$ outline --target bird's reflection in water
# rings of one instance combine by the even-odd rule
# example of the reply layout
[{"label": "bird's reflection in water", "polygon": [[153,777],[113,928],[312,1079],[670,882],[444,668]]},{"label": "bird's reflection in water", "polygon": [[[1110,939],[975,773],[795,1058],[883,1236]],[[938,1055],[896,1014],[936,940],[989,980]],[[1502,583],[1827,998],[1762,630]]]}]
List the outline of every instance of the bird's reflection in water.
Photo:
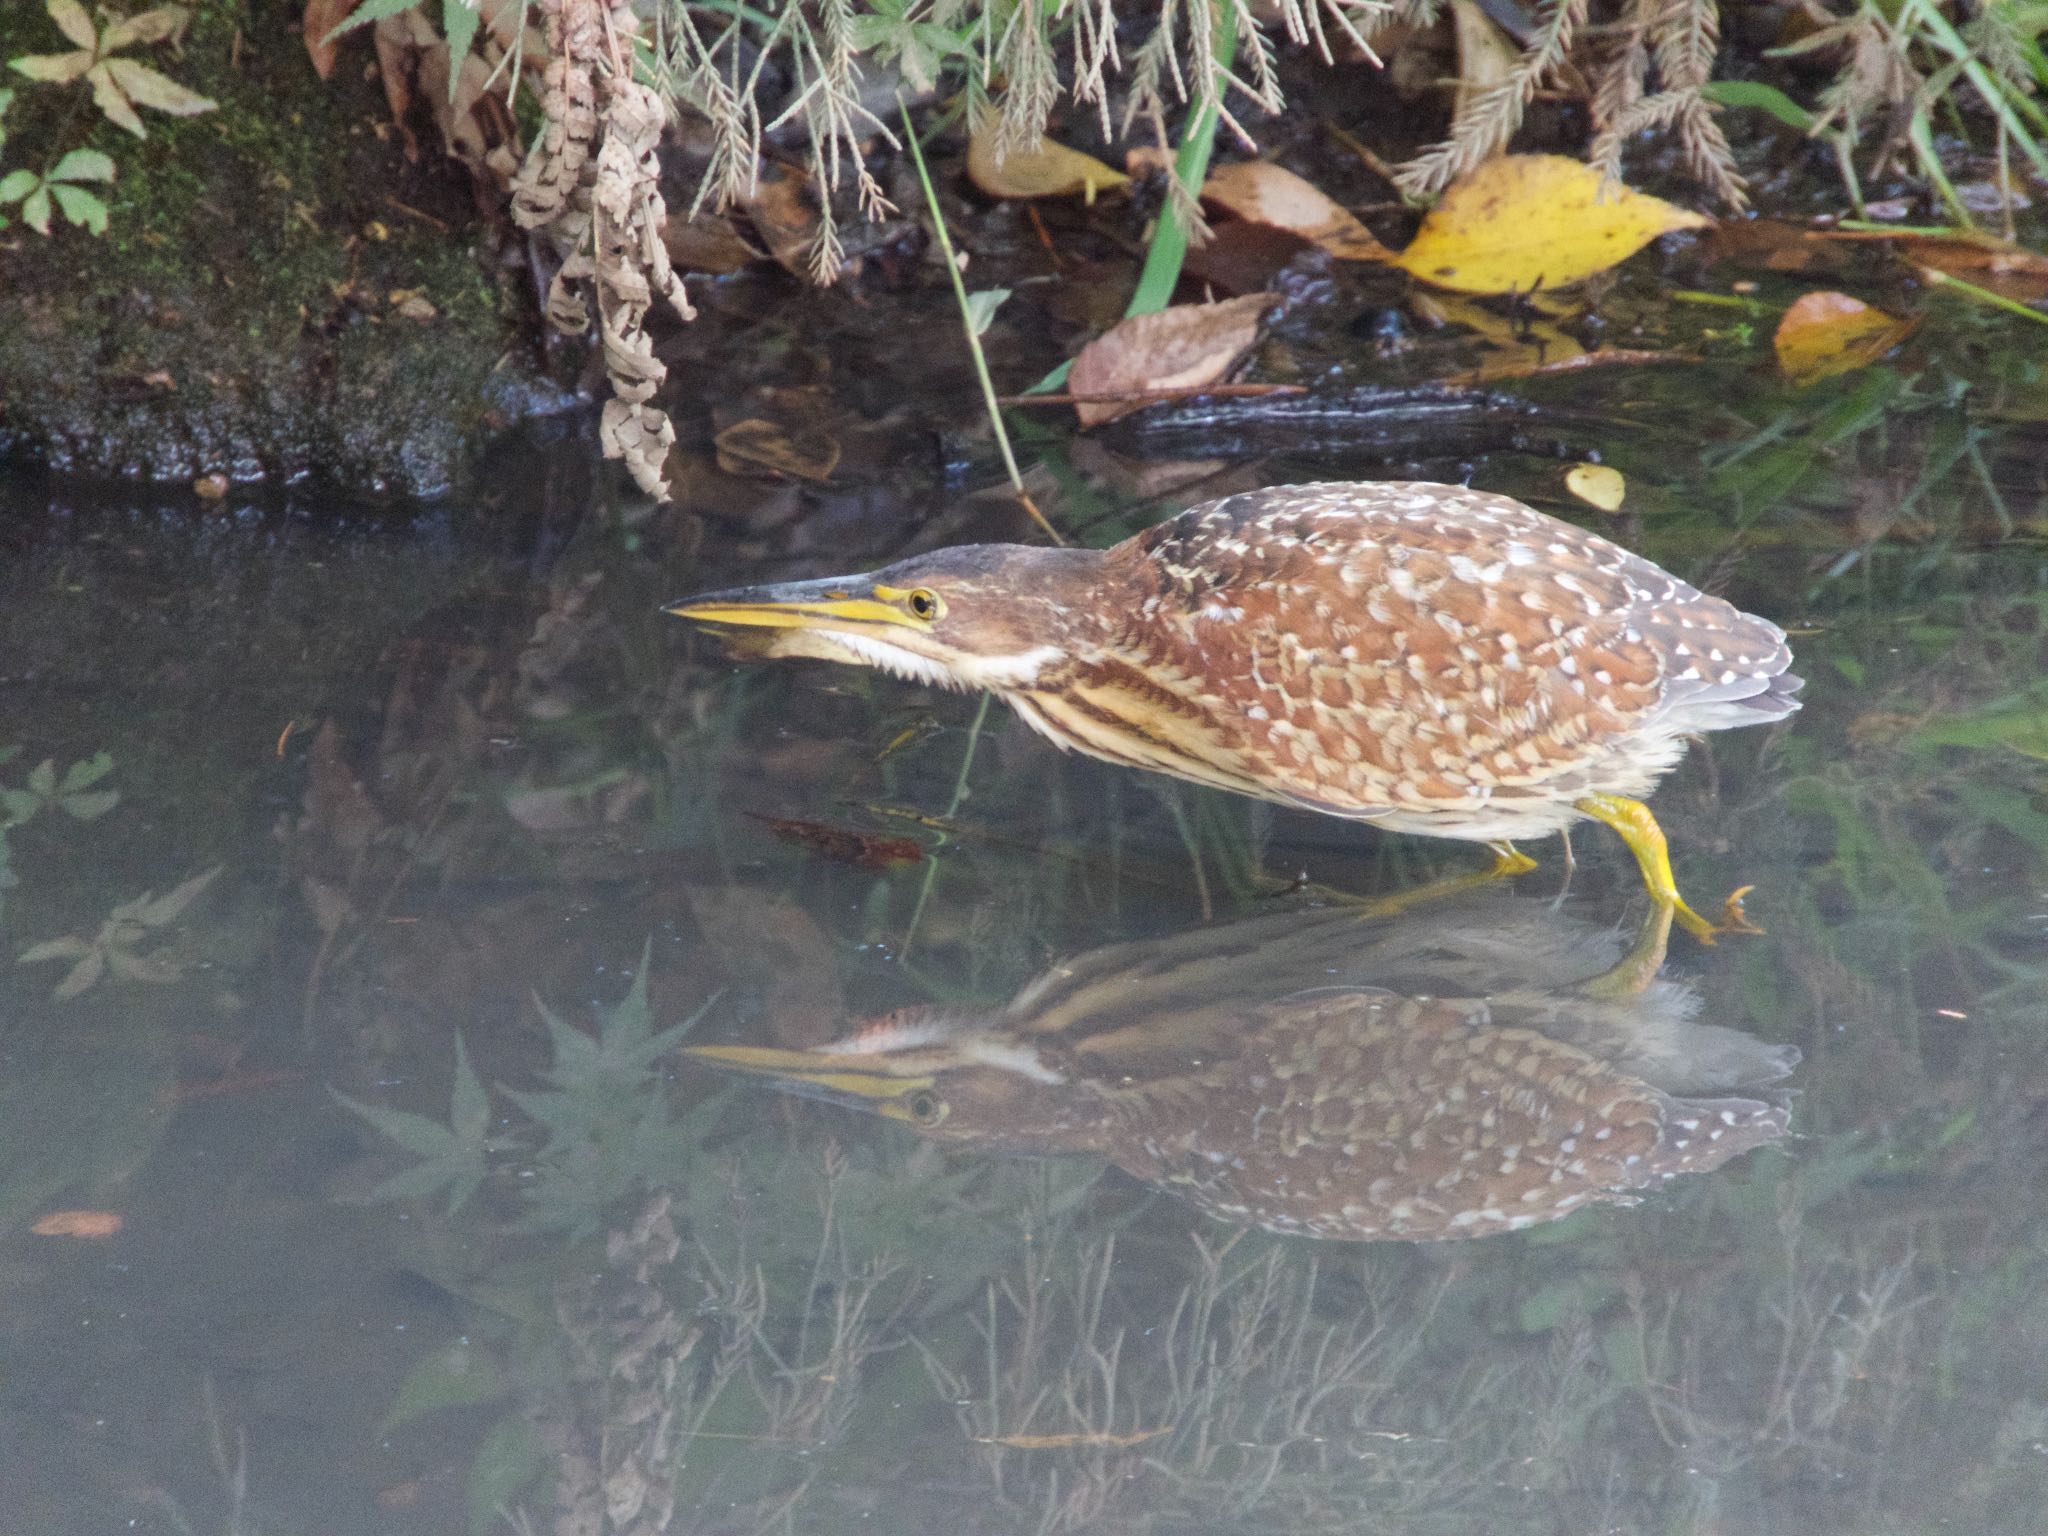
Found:
[{"label": "bird's reflection in water", "polygon": [[691,1054],[791,1091],[877,1112],[936,1140],[1001,1154],[1094,1154],[1224,1220],[1333,1239],[1449,1239],[1516,1230],[1719,1164],[1786,1134],[1784,1100],[1737,1093],[1787,1076],[1799,1053],[1695,1018],[1699,998],[1687,984],[1658,976],[1671,917],[1655,914],[1624,955],[1618,936],[1541,903],[1470,891],[1396,909],[1338,909],[1276,915],[1096,950],[1050,969],[999,1010],[908,1007],[819,1049],[698,1046]]}]

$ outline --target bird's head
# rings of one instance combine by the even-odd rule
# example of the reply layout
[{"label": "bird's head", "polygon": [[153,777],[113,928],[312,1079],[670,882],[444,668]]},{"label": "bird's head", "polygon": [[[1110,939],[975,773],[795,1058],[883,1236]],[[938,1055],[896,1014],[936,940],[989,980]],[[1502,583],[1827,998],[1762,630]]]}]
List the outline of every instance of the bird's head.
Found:
[{"label": "bird's head", "polygon": [[798,1049],[729,1045],[687,1047],[684,1054],[727,1071],[764,1079],[782,1091],[871,1112],[909,1126],[932,1139],[1009,1152],[1034,1153],[1094,1150],[1090,1128],[1096,1119],[1067,1073],[1043,1048],[942,1008],[907,1008],[871,1021],[850,1035],[821,1047]]},{"label": "bird's head", "polygon": [[673,602],[664,611],[705,625],[766,632],[758,649],[771,656],[802,656],[873,667],[924,682],[962,689],[1027,687],[1040,671],[1071,653],[1076,625],[1100,609],[1098,551],[976,544],[924,554],[868,574],[727,590]]}]

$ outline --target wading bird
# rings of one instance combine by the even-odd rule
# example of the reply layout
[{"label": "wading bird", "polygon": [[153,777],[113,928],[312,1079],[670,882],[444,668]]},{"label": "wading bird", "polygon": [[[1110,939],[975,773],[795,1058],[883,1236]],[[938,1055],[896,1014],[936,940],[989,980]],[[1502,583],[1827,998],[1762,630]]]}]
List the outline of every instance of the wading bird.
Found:
[{"label": "wading bird", "polygon": [[1780,1098],[1724,1095],[1784,1078],[1800,1054],[1729,1028],[1693,1022],[1697,995],[1657,976],[1673,911],[1654,908],[1633,949],[1616,964],[1613,932],[1497,891],[1493,897],[1378,916],[1345,908],[1273,916],[1097,950],[1049,970],[1000,1008],[911,1007],[872,1021],[834,1044],[801,1050],[734,1045],[689,1047],[686,1054],[727,1070],[764,1077],[783,1090],[874,1112],[965,1150],[1028,1155],[1093,1154],[1219,1218],[1285,1233],[1346,1240],[1464,1238],[1523,1228],[1718,1165],[1786,1134],[1788,1109]]},{"label": "wading bird", "polygon": [[765,630],[763,652],[869,666],[942,687],[992,690],[1053,742],[1109,761],[1404,832],[1489,842],[1504,873],[1532,867],[1511,842],[1560,832],[1584,816],[1613,826],[1634,853],[1652,898],[1701,940],[1747,927],[1736,891],[1717,927],[1678,895],[1662,830],[1641,800],[1682,755],[1688,735],[1781,719],[1799,707],[1784,632],[1601,538],[1500,495],[1430,483],[1368,482],[1274,487],[1201,504],[1105,550],[979,544],[923,554],[874,573],[713,593],[672,603],[666,611],[705,624]]}]

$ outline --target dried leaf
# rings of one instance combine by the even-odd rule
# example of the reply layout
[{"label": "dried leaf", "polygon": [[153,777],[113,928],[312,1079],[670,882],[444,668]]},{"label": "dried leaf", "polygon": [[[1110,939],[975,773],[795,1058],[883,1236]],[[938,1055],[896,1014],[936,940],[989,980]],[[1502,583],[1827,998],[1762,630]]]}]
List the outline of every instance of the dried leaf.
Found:
[{"label": "dried leaf", "polygon": [[[1067,386],[1074,396],[1119,397],[1161,390],[1194,388],[1220,380],[1255,343],[1261,318],[1276,301],[1272,294],[1252,294],[1214,304],[1181,305],[1124,320],[1083,348],[1073,361]],[[1126,401],[1077,401],[1076,408],[1082,426],[1092,427],[1143,407],[1144,400]]]},{"label": "dried leaf", "polygon": [[1020,1449],[1060,1449],[1082,1447],[1128,1447],[1138,1445],[1171,1432],[1174,1426],[1169,1425],[1122,1434],[1106,1432],[1085,1432],[1039,1435],[1018,1434],[987,1437],[974,1437],[974,1444],[991,1444]]},{"label": "dried leaf", "polygon": [[1306,240],[1340,259],[1385,262],[1393,256],[1353,214],[1301,177],[1271,162],[1249,161],[1218,167],[1203,185],[1201,197],[1241,220],[1285,230]]},{"label": "dried leaf", "polygon": [[182,883],[160,897],[141,899],[132,912],[133,920],[145,928],[162,927],[177,919],[224,869],[224,865],[216,865]]},{"label": "dried leaf", "polygon": [[1509,155],[1487,161],[1451,187],[1427,217],[1414,240],[1392,263],[1423,281],[1445,288],[1484,294],[1525,292],[1577,283],[1624,260],[1657,236],[1676,230],[1710,227],[1711,219],[1605,180],[1597,170],[1561,156]]},{"label": "dried leaf", "polygon": [[349,16],[357,0],[306,0],[302,18],[303,41],[318,78],[325,80],[330,77],[338,59],[339,41],[329,36]]},{"label": "dried leaf", "polygon": [[85,75],[91,85],[95,105],[109,120],[138,138],[147,138],[146,129],[111,71],[109,61],[96,64]]},{"label": "dried leaf", "polygon": [[1774,346],[1781,368],[1790,382],[1803,387],[1831,376],[1852,371],[1876,362],[1917,328],[1918,319],[1900,319],[1841,292],[1824,291],[1806,294],[1787,309],[1774,336]]},{"label": "dried leaf", "polygon": [[1871,231],[1832,231],[1814,238],[1833,242],[1878,239],[1896,242],[1900,254],[1919,268],[1930,269],[1965,280],[2022,303],[2034,303],[2048,297],[2048,256],[1981,232],[1957,230],[1933,234]]},{"label": "dried leaf", "polygon": [[776,818],[749,812],[749,816],[765,825],[779,838],[819,856],[861,868],[879,871],[921,862],[925,855],[923,845],[911,838],[885,837],[807,820]]},{"label": "dried leaf", "polygon": [[790,477],[819,482],[827,481],[840,460],[841,444],[823,431],[801,429],[793,432],[771,421],[750,418],[726,427],[714,440],[718,465],[725,473],[768,478]]},{"label": "dried leaf", "polygon": [[819,206],[809,175],[798,167],[772,164],[762,169],[751,192],[739,202],[774,259],[792,274],[807,281],[811,271],[811,256],[822,224]]},{"label": "dried leaf", "polygon": [[999,154],[998,117],[992,113],[982,115],[970,139],[967,161],[968,178],[986,195],[1000,199],[1027,199],[1082,194],[1091,205],[1099,192],[1127,185],[1131,178],[1093,157],[1043,137],[1033,149],[1011,148],[1007,154]]},{"label": "dried leaf", "polygon": [[18,57],[10,61],[10,68],[29,79],[46,83],[68,83],[85,75],[95,62],[96,54],[89,49],[59,54]]},{"label": "dried leaf", "polygon": [[169,115],[191,116],[215,110],[218,103],[181,85],[152,69],[131,59],[108,59],[107,66],[128,97],[137,104]]},{"label": "dried leaf", "polygon": [[1522,60],[1522,51],[1483,10],[1476,0],[1449,0],[1458,59],[1457,82],[1453,100],[1453,123],[1466,123],[1478,98],[1509,80]]},{"label": "dried leaf", "polygon": [[89,990],[101,977],[105,969],[105,952],[97,947],[84,956],[53,990],[53,998],[58,1001],[69,1001]]},{"label": "dried leaf", "polygon": [[97,35],[89,14],[79,0],[45,0],[45,11],[68,40],[81,49],[94,49],[97,42]]},{"label": "dried leaf", "polygon": [[1567,489],[1580,500],[1604,512],[1619,513],[1626,497],[1626,483],[1623,474],[1609,466],[1578,462],[1569,468],[1565,478]]},{"label": "dried leaf", "polygon": [[80,1209],[52,1212],[38,1219],[31,1227],[32,1234],[44,1236],[58,1236],[97,1240],[111,1237],[120,1231],[123,1225],[123,1218],[116,1212]]}]

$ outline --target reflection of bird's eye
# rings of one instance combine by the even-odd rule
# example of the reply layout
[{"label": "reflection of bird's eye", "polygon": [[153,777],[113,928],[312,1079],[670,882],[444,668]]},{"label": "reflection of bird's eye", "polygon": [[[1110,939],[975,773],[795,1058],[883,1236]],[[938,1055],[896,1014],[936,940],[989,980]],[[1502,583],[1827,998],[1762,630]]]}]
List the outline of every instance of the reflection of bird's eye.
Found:
[{"label": "reflection of bird's eye", "polygon": [[918,1093],[909,1100],[908,1108],[912,1118],[919,1124],[928,1125],[935,1124],[942,1116],[942,1106],[936,1094],[927,1091]]},{"label": "reflection of bird's eye", "polygon": [[913,615],[922,619],[930,619],[936,616],[938,609],[938,601],[935,594],[925,589],[916,589],[909,595],[908,604]]}]

